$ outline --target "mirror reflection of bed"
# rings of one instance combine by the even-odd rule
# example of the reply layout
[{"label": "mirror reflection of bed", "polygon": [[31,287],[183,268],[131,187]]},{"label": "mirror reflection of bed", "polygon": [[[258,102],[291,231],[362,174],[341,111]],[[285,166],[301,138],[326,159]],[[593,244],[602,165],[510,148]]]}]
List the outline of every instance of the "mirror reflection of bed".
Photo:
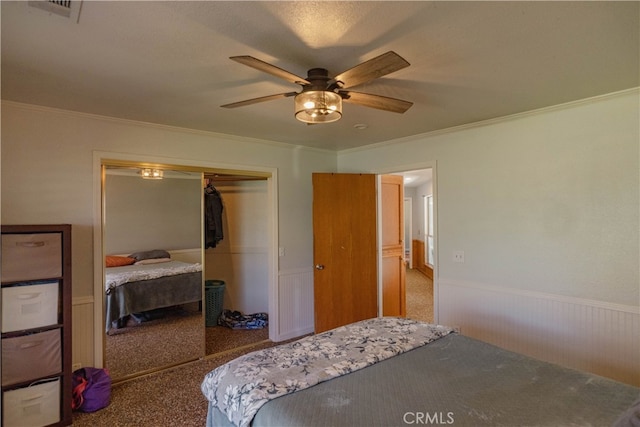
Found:
[{"label": "mirror reflection of bed", "polygon": [[200,252],[197,248],[193,250],[172,251],[158,250],[141,251],[122,256],[106,256],[106,265],[121,264],[106,268],[105,317],[106,351],[109,356],[107,365],[113,378],[122,378],[132,374],[153,370],[159,367],[172,365],[179,361],[193,360],[202,355],[202,266]]},{"label": "mirror reflection of bed", "polygon": [[[217,177],[220,181],[210,181],[222,195],[224,206],[222,220],[224,238],[214,247],[204,248],[203,237],[205,223],[203,186],[208,182],[201,172],[165,172],[163,179],[152,180],[142,179],[136,168],[107,167],[104,185],[104,246],[105,262],[118,263],[127,258],[135,260],[132,264],[105,268],[105,364],[115,382],[235,348],[245,346],[268,339],[268,327],[257,329],[233,329],[223,326],[209,326],[207,314],[212,310],[211,301],[207,301],[204,283],[211,280],[224,281],[223,308],[246,313],[267,312],[267,296],[266,215],[259,213],[266,210],[267,182],[264,177],[259,180]],[[137,271],[132,278],[127,270]]]}]

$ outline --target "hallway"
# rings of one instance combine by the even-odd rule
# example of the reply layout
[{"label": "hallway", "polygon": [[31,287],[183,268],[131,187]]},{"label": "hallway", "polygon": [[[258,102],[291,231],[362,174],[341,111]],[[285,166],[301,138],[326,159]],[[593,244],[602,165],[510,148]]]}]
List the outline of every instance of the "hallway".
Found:
[{"label": "hallway", "polygon": [[408,318],[432,323],[434,322],[433,307],[433,281],[416,269],[411,269],[407,268],[406,273],[406,313]]}]

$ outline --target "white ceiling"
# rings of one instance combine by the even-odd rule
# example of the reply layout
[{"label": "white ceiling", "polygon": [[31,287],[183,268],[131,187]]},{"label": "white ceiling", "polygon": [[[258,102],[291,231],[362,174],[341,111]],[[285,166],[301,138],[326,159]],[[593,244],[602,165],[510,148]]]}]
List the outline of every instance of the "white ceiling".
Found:
[{"label": "white ceiling", "polygon": [[[640,86],[639,55],[640,3],[636,1],[504,2],[432,2],[422,1],[328,2],[170,1],[84,1],[77,21],[30,8],[27,1],[1,1],[2,99],[96,114],[334,150],[347,149],[499,117]],[[236,55],[250,55],[304,77],[309,68],[324,67],[334,75],[391,49],[406,59],[411,66],[353,89],[412,101],[415,105],[403,115],[345,103],[341,121],[309,127],[293,119],[293,97],[234,109],[222,109],[219,105],[283,92],[298,91],[301,87],[227,59]],[[363,131],[353,127],[357,124],[368,125]]]},{"label": "white ceiling", "polygon": [[414,170],[397,173],[395,174],[403,176],[404,182],[404,187],[410,187],[408,188],[418,187],[431,181],[432,179],[432,169],[428,169]]}]

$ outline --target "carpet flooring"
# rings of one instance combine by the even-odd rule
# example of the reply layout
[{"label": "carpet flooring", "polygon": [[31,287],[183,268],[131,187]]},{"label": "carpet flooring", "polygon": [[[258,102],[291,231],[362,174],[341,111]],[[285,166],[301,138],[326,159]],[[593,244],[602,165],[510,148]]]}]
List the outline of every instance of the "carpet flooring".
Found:
[{"label": "carpet flooring", "polygon": [[202,330],[204,324],[201,313],[174,308],[166,311],[162,317],[138,324],[130,321],[129,326],[118,329],[111,329],[110,334],[105,336],[106,367],[114,379],[125,378],[131,375],[156,369],[174,364],[178,361],[185,361],[197,359],[204,353],[204,334]]},{"label": "carpet flooring", "polygon": [[[220,354],[201,360],[118,384],[112,387],[110,406],[94,413],[74,412],[73,425],[90,427],[103,426],[115,427],[122,426],[151,427],[174,426],[204,426],[206,422],[207,402],[200,390],[200,385],[205,375],[214,368],[241,355],[249,350],[242,349]],[[270,342],[255,345],[251,351],[276,345]]]},{"label": "carpet flooring", "polygon": [[110,334],[105,337],[106,366],[112,377],[117,380],[130,378],[131,376],[149,373],[160,368],[175,365],[176,363],[199,359],[204,355],[210,355],[231,350],[235,348],[268,340],[268,328],[252,330],[235,330],[222,326],[204,327],[204,323],[200,312],[187,310],[180,308],[172,308],[164,311],[162,317],[136,324],[131,321],[127,327],[110,330]]},{"label": "carpet flooring", "polygon": [[434,302],[433,281],[416,269],[407,269],[405,282],[406,290],[406,311],[407,317],[416,320],[432,323],[434,322],[434,309],[433,311]]},{"label": "carpet flooring", "polygon": [[232,350],[232,349],[264,341],[269,339],[268,328],[249,330],[238,329],[234,330],[224,326],[206,327],[206,354],[210,355]]}]

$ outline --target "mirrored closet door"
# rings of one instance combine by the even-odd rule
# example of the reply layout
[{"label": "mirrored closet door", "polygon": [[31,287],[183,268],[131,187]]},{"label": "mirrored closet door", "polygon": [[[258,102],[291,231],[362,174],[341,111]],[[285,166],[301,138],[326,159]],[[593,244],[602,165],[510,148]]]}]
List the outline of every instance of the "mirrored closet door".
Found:
[{"label": "mirrored closet door", "polygon": [[103,252],[105,257],[104,334],[105,365],[116,381],[204,357],[204,332],[202,236],[202,173],[145,168],[141,165],[126,166],[106,165],[103,186]]},{"label": "mirrored closet door", "polygon": [[[104,362],[116,382],[235,348],[247,347],[269,338],[268,324],[259,329],[232,328],[218,324],[218,316],[223,309],[242,314],[268,313],[268,305],[270,232],[273,206],[269,198],[271,182],[269,173],[250,171],[214,170],[183,166],[155,165],[118,161],[105,161],[103,165],[102,201],[103,255],[105,259],[103,305]],[[207,225],[207,192],[213,189],[219,194],[222,210],[219,214],[219,238],[213,246],[205,229]],[[158,272],[172,269],[177,262],[182,270],[171,279]],[[132,271],[145,270],[143,277],[128,274]]]}]

